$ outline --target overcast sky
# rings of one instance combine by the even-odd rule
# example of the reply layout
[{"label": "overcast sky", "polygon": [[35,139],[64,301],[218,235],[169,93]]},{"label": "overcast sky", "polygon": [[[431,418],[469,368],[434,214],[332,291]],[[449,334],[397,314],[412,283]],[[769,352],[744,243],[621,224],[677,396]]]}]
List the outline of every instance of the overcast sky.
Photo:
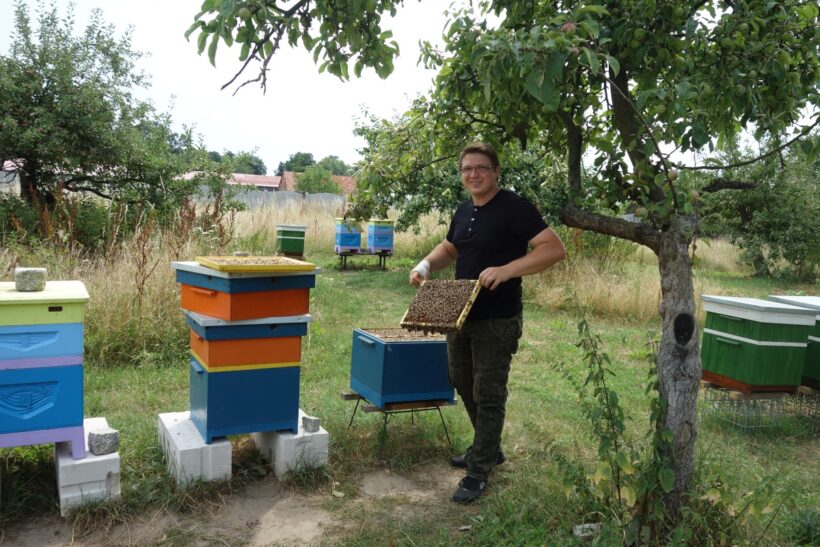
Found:
[{"label": "overcast sky", "polygon": [[[76,0],[74,9],[77,33],[83,32],[91,9],[101,8],[105,22],[114,24],[121,35],[129,25],[133,27],[133,49],[147,54],[140,66],[152,78],[148,96],[160,111],[171,112],[176,130],[184,124],[193,125],[209,150],[256,150],[268,168],[268,174],[274,174],[277,164],[296,152],[311,152],[317,160],[335,154],[348,163],[356,161],[363,141],[353,136],[354,120],[364,107],[383,118],[405,111],[414,97],[430,89],[433,73],[418,65],[418,43],[421,38],[439,44],[445,20],[442,13],[448,3],[438,1],[421,3],[407,0],[394,21],[385,21],[383,26],[392,30],[401,50],[394,73],[385,81],[370,71],[345,83],[328,74],[320,74],[309,53],[302,49],[280,51],[270,64],[267,94],[253,83],[232,96],[234,89],[219,90],[240,67],[238,47],[229,49],[220,41],[215,69],[205,56],[196,54],[196,33],[188,43],[183,36],[199,9],[202,0]],[[0,53],[7,55],[13,26],[14,3],[10,0],[0,0]],[[69,1],[55,0],[64,15]],[[256,77],[255,67],[251,64],[249,75]]]}]

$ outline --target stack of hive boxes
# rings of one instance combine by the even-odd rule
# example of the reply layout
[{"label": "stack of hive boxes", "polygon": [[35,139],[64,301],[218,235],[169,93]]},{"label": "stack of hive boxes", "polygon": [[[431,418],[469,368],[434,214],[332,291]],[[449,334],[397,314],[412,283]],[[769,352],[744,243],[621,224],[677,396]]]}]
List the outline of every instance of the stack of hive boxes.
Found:
[{"label": "stack of hive boxes", "polygon": [[334,253],[357,253],[361,251],[361,234],[359,228],[355,223],[347,221],[342,218],[336,218]]},{"label": "stack of hive boxes", "polygon": [[83,382],[84,306],[90,297],[81,281],[49,281],[43,291],[21,292],[16,290],[14,282],[0,282],[0,448],[43,443],[70,441],[74,460],[85,458],[85,438],[83,424]]},{"label": "stack of hive boxes", "polygon": [[382,252],[392,254],[393,250],[393,221],[385,219],[372,219],[368,222],[367,235],[367,249],[369,253],[378,253]]},{"label": "stack of hive boxes", "polygon": [[181,287],[181,302],[190,330],[190,417],[206,444],[226,435],[267,431],[298,431],[301,339],[307,332],[310,289],[314,287],[317,268],[312,264],[282,257],[203,257],[194,262],[176,262],[172,264]]},{"label": "stack of hive boxes", "polygon": [[304,255],[306,226],[304,225],[288,225],[282,224],[276,225],[277,243],[277,248],[278,252],[286,256],[298,259],[302,259]]}]

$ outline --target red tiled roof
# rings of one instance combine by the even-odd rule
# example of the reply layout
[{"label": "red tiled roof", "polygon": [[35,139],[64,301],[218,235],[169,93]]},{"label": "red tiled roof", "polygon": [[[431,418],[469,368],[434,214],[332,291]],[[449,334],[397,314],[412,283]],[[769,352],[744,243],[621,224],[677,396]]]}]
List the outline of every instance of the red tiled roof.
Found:
[{"label": "red tiled roof", "polygon": [[[353,193],[356,189],[356,182],[353,177],[347,176],[332,175],[332,179],[338,184],[343,194],[347,196]],[[282,176],[279,190],[286,191],[296,191],[295,186],[297,177],[300,173],[285,171]]]},{"label": "red tiled roof", "polygon": [[347,196],[353,193],[356,189],[356,181],[353,177],[347,176],[343,176],[333,175],[332,177],[335,182],[339,185],[341,189],[343,194]]},{"label": "red tiled roof", "polygon": [[295,184],[296,180],[295,173],[288,171],[284,171],[280,181],[279,190],[282,191],[295,191]]}]

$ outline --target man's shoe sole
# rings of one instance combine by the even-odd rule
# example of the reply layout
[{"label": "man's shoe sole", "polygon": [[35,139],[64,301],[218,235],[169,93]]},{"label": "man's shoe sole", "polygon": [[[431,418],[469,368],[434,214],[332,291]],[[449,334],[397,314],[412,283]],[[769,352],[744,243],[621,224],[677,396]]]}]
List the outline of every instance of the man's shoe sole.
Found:
[{"label": "man's shoe sole", "polygon": [[[459,455],[451,458],[450,465],[455,468],[467,468],[465,457],[465,455]],[[503,451],[499,451],[497,459],[496,465],[500,465],[506,461]]]}]

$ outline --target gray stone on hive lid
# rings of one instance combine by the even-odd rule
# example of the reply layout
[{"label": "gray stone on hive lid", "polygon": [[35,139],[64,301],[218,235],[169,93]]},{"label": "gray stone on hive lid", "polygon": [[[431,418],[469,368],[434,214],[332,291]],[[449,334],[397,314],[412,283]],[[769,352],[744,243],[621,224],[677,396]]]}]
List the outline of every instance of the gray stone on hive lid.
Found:
[{"label": "gray stone on hive lid", "polygon": [[320,427],[320,420],[318,417],[304,416],[302,418],[302,424],[305,432],[310,433],[314,433],[319,431]]},{"label": "gray stone on hive lid", "polygon": [[233,256],[245,257],[250,255],[250,253],[246,251],[235,251],[234,253],[233,251]]},{"label": "gray stone on hive lid", "polygon": [[89,431],[88,436],[88,448],[91,453],[98,456],[114,453],[118,450],[120,438],[119,431],[109,427]]},{"label": "gray stone on hive lid", "polygon": [[43,268],[33,268],[19,267],[14,269],[15,283],[15,287],[17,291],[26,292],[35,292],[45,290],[47,269]]}]

